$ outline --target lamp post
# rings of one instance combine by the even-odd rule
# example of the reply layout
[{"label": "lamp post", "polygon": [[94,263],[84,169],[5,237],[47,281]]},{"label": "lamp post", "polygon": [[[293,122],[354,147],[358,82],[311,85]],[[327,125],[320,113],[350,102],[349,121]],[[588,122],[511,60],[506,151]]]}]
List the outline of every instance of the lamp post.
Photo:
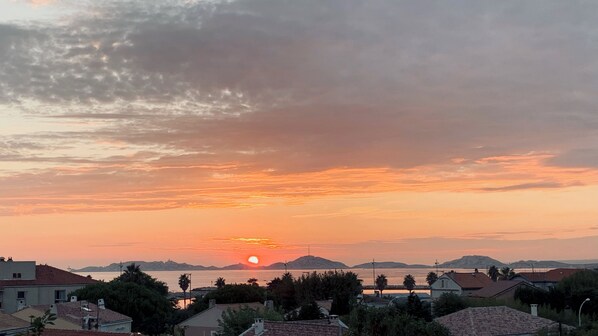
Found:
[{"label": "lamp post", "polygon": [[582,308],[585,303],[590,301],[590,298],[586,298],[582,303],[580,306],[578,316],[578,326],[581,327],[581,312]]}]

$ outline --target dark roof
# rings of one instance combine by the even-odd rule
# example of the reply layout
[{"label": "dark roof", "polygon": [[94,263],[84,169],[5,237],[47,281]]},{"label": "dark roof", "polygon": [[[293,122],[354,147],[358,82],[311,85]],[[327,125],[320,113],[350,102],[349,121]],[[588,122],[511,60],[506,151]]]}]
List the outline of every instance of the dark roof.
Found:
[{"label": "dark roof", "polygon": [[84,285],[96,283],[97,281],[90,278],[82,276],[47,265],[36,265],[36,276],[35,280],[0,280],[0,288],[5,287],[53,285]]},{"label": "dark roof", "polygon": [[453,272],[449,272],[444,274],[446,275],[458,284],[461,288],[466,289],[480,289],[493,282],[486,274],[480,272],[462,273]]},{"label": "dark roof", "polygon": [[507,291],[515,288],[519,286],[526,286],[530,287],[532,286],[523,281],[509,280],[501,280],[503,281],[492,282],[486,286],[474,292],[471,296],[475,297],[484,298],[492,298],[497,296]]},{"label": "dark roof", "polygon": [[[56,304],[57,313],[57,317],[68,321],[72,323],[80,325],[84,315],[81,306],[81,301],[77,302],[68,302]],[[100,325],[122,322],[133,321],[130,317],[108,309],[99,310]],[[87,306],[89,310],[85,315],[89,314],[89,315],[96,318],[98,311],[98,306],[92,303],[88,303]],[[50,308],[50,305],[36,305],[30,308],[38,310],[43,313]]]},{"label": "dark roof", "polygon": [[84,330],[73,330],[51,329],[45,329],[41,335],[44,336],[99,336],[97,335],[106,336],[121,336],[132,335],[134,334],[125,333],[103,332]]},{"label": "dark roof", "polygon": [[469,308],[441,317],[434,320],[447,328],[453,336],[469,336],[471,335],[484,336],[517,335],[530,334],[534,334],[540,330],[546,328],[553,328],[559,324],[553,321],[526,313],[504,306],[496,307],[483,307]]},{"label": "dark roof", "polygon": [[25,321],[22,320],[11,315],[0,312],[0,331],[4,331],[18,329],[28,328],[31,325]]},{"label": "dark roof", "polygon": [[521,272],[516,275],[519,276],[531,282],[548,282],[557,283],[569,276],[582,270],[583,269],[569,268],[559,268],[544,272]]}]

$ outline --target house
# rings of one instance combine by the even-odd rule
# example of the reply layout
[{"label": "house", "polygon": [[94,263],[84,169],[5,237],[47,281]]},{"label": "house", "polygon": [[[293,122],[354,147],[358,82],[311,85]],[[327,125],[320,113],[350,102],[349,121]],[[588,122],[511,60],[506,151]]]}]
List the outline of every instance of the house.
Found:
[{"label": "house", "polygon": [[510,300],[514,300],[516,289],[523,287],[531,287],[533,286],[524,281],[512,280],[500,280],[502,281],[492,282],[486,286],[470,294],[470,297],[475,298],[489,299]]},{"label": "house", "polygon": [[97,282],[89,277],[85,277],[62,270],[46,265],[36,265],[34,261],[13,261],[9,259],[0,258],[0,311],[11,314],[30,305],[51,304],[67,301],[67,294],[88,285]]},{"label": "house", "polygon": [[472,335],[483,336],[530,336],[535,335],[540,331],[554,331],[558,330],[558,323],[551,320],[539,317],[504,306],[499,306],[495,307],[483,307],[469,308],[444,316],[435,319],[435,321],[447,328],[453,336],[468,336]]},{"label": "house", "polygon": [[230,309],[234,311],[239,310],[244,307],[248,307],[254,309],[264,309],[265,305],[259,302],[230,304],[216,304],[214,300],[210,300],[209,308],[193,316],[177,325],[177,329],[183,331],[184,336],[209,336],[216,335],[219,327],[218,321],[222,318],[223,313]]},{"label": "house", "polygon": [[30,327],[30,323],[17,318],[10,315],[6,314],[0,312],[0,335],[7,336],[14,336],[24,334],[28,331]]},{"label": "house", "polygon": [[48,309],[58,318],[54,321],[54,325],[48,325],[47,328],[52,329],[75,330],[80,330],[85,329],[90,330],[95,329],[95,323],[99,317],[98,330],[102,332],[131,333],[132,318],[108,309],[98,309],[97,305],[83,301],[75,301],[48,305],[36,305],[28,307],[12,314],[14,316],[23,320],[28,321],[30,316],[42,316]]},{"label": "house", "polygon": [[487,275],[476,270],[476,271],[469,273],[458,273],[453,271],[445,273],[442,275],[430,286],[432,299],[436,299],[445,293],[453,293],[458,295],[467,296],[471,295],[474,292],[492,283],[492,280]]},{"label": "house", "polygon": [[512,280],[521,280],[529,283],[541,289],[548,290],[556,285],[565,278],[574,274],[582,270],[583,269],[569,268],[559,268],[543,272],[521,272],[516,275]]},{"label": "house", "polygon": [[255,319],[255,323],[247,330],[238,336],[337,336],[345,334],[348,330],[347,326],[339,320],[337,316],[331,315],[328,319],[300,321],[265,321],[260,318]]}]

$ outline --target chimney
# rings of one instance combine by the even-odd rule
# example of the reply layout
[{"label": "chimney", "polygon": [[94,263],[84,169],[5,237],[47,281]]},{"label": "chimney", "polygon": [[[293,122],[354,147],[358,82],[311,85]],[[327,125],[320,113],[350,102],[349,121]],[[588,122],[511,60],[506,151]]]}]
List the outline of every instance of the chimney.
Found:
[{"label": "chimney", "polygon": [[50,313],[56,315],[58,315],[57,307],[56,304],[51,304],[50,307]]},{"label": "chimney", "polygon": [[216,303],[216,300],[214,299],[210,299],[209,302],[209,308],[211,308],[215,307]]},{"label": "chimney", "polygon": [[264,303],[265,308],[268,309],[272,309],[274,308],[274,304],[273,300],[266,300]]},{"label": "chimney", "polygon": [[339,325],[339,319],[338,315],[330,315],[329,314],[328,319],[329,324],[338,325]]},{"label": "chimney", "polygon": [[70,302],[77,302],[78,300],[77,296],[71,296],[70,298]]},{"label": "chimney", "polygon": [[530,304],[531,310],[531,314],[532,316],[536,316],[537,318],[538,314],[538,304]]},{"label": "chimney", "polygon": [[254,332],[256,336],[259,335],[261,335],[264,331],[264,322],[263,318],[255,318],[254,327]]}]

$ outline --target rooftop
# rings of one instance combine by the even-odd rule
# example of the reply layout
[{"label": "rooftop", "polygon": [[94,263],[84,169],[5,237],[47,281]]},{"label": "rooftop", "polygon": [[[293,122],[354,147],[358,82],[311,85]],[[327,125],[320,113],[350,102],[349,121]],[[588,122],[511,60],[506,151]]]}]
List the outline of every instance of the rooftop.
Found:
[{"label": "rooftop", "polygon": [[[56,304],[57,313],[57,317],[68,321],[75,324],[81,324],[82,318],[87,315],[95,317],[98,312],[98,305],[91,303],[86,304],[89,311],[82,311],[82,301],[77,302],[68,302]],[[108,309],[99,310],[100,323],[101,325],[114,323],[132,321],[130,317]],[[30,308],[44,312],[50,308],[50,305],[35,305]]]},{"label": "rooftop", "polygon": [[504,306],[497,307],[483,307],[469,308],[435,319],[435,321],[448,328],[453,336],[468,336],[472,335],[483,336],[497,336],[533,334],[545,328],[553,328],[559,324],[553,321],[526,313]]},{"label": "rooftop", "polygon": [[97,335],[106,336],[119,336],[132,335],[134,334],[123,333],[103,332],[84,330],[73,330],[51,329],[46,329],[42,332],[42,336],[99,336]]},{"label": "rooftop", "polygon": [[486,286],[474,292],[471,296],[481,298],[491,298],[499,295],[507,291],[522,285],[530,287],[532,286],[523,281],[511,280],[500,280],[502,281],[492,282]]},{"label": "rooftop", "polygon": [[29,323],[22,320],[11,315],[3,313],[0,312],[0,331],[12,330],[16,329],[20,329],[29,327],[30,325]]},{"label": "rooftop", "polygon": [[551,270],[544,272],[521,272],[516,275],[522,277],[531,282],[560,282],[565,278],[574,274],[582,270],[583,269],[571,268],[559,268]]},{"label": "rooftop", "polygon": [[452,271],[444,274],[450,278],[458,284],[461,288],[468,289],[476,289],[483,288],[493,282],[486,274],[479,272],[459,273]]},{"label": "rooftop", "polygon": [[33,286],[48,285],[84,285],[96,283],[97,281],[90,278],[82,276],[47,265],[36,265],[36,278],[33,280],[0,280],[0,288],[7,287]]},{"label": "rooftop", "polygon": [[340,325],[326,319],[321,320],[305,321],[264,321],[264,332],[255,334],[255,325],[241,335],[245,336],[295,336],[337,336],[344,333],[347,330]]}]

